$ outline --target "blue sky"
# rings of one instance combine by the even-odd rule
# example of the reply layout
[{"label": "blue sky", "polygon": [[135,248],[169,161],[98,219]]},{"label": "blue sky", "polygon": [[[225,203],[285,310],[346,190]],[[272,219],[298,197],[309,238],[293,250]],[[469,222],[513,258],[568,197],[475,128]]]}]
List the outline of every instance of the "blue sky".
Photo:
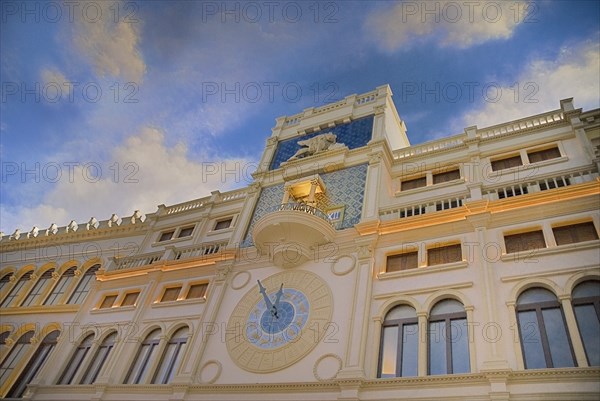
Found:
[{"label": "blue sky", "polygon": [[152,213],[158,204],[172,204],[247,185],[277,116],[293,114],[389,83],[397,109],[405,121],[412,144],[462,132],[465,126],[481,127],[558,108],[560,99],[574,96],[576,107],[599,108],[600,84],[600,6],[598,1],[426,1],[254,1],[108,1],[67,2],[5,1],[1,3],[0,62],[1,88],[0,121],[2,176],[0,192],[0,226],[5,234],[58,224],[107,219],[113,213],[127,217],[135,210]]}]

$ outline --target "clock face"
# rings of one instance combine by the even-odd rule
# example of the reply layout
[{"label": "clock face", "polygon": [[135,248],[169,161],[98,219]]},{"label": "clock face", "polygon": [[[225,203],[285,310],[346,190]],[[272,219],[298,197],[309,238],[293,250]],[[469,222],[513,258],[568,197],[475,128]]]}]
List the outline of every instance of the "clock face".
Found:
[{"label": "clock face", "polygon": [[[291,365],[305,356],[320,342],[331,319],[332,307],[332,296],[329,287],[318,275],[305,271],[285,271],[261,280],[261,285],[264,289],[265,295],[261,293],[259,284],[249,290],[239,302],[229,320],[226,337],[228,352],[235,362],[243,369],[254,372],[263,373],[275,371]],[[276,302],[278,293],[281,289],[278,303]],[[272,312],[275,304],[276,313]]]}]

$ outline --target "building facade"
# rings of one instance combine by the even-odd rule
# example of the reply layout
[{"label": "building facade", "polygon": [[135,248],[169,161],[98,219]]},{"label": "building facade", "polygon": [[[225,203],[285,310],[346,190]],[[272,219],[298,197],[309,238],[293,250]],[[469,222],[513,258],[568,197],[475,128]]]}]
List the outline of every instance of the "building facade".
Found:
[{"label": "building facade", "polygon": [[600,333],[599,180],[600,110],[584,111],[575,108],[572,99],[562,100],[556,110],[487,128],[467,127],[462,134],[411,146],[388,85],[369,92],[277,120],[250,186],[171,206],[160,205],[155,213],[97,220],[9,234],[1,238],[0,303],[0,396],[8,399],[61,400],[597,400],[600,392]]}]

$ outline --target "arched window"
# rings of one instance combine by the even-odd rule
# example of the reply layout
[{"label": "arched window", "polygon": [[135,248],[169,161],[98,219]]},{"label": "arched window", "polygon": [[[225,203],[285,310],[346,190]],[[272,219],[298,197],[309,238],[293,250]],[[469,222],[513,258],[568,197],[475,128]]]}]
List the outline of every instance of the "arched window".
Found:
[{"label": "arched window", "polygon": [[126,384],[133,384],[144,383],[149,371],[151,365],[155,358],[160,340],[160,336],[161,332],[159,328],[149,333],[141,344],[131,367],[124,382]]},{"label": "arched window", "polygon": [[9,337],[10,333],[9,331],[5,331],[0,334],[0,345],[3,345],[3,347],[6,343],[7,338]]},{"label": "arched window", "polygon": [[530,369],[560,367],[570,367],[575,366],[571,343],[567,330],[561,306],[555,295],[551,292],[542,288],[531,288],[522,293],[517,300],[517,314],[521,344],[523,351],[525,368]]},{"label": "arched window", "polygon": [[6,383],[6,380],[10,375],[23,356],[28,350],[31,345],[31,340],[34,334],[34,331],[29,331],[20,336],[20,337],[0,365],[0,383]]},{"label": "arched window", "polygon": [[28,271],[20,277],[18,281],[13,287],[10,292],[3,301],[0,305],[0,307],[8,307],[17,296],[30,278],[33,272],[32,271]]},{"label": "arched window", "polygon": [[418,350],[418,322],[415,309],[407,305],[398,305],[392,309],[386,314],[382,329],[379,360],[378,377],[382,378],[416,376],[417,372]]},{"label": "arched window", "polygon": [[5,331],[5,332],[0,333],[0,361],[2,360],[5,354],[6,348],[6,341],[9,336],[10,336],[10,332],[9,331]]},{"label": "arched window", "polygon": [[57,283],[52,290],[44,302],[44,305],[56,305],[62,297],[65,292],[69,287],[70,283],[74,280],[76,267],[71,267],[63,273]]},{"label": "arched window", "polygon": [[181,328],[175,332],[169,341],[163,353],[158,367],[153,377],[152,382],[154,384],[165,384],[170,382],[176,373],[183,358],[186,346],[188,334],[188,326]]},{"label": "arched window", "polygon": [[105,337],[105,338],[100,345],[91,361],[88,366],[85,373],[81,379],[80,384],[89,384],[94,383],[97,377],[108,358],[111,352],[114,347],[117,337],[117,333],[116,331]]},{"label": "arched window", "polygon": [[462,304],[458,301],[451,299],[447,299],[439,302],[431,309],[428,328],[428,351],[429,359],[428,370],[430,375],[461,373],[466,373],[470,372],[470,364],[467,319],[466,313]]},{"label": "arched window", "polygon": [[42,367],[47,360],[50,354],[56,345],[58,337],[60,333],[57,329],[45,336],[41,343],[23,371],[7,395],[7,398],[20,398],[25,391],[26,387],[31,381]]},{"label": "arched window", "polygon": [[581,283],[575,287],[572,293],[572,303],[581,337],[584,347],[589,366],[600,366],[600,342],[598,339],[598,333],[600,333],[600,281],[587,281]]},{"label": "arched window", "polygon": [[86,271],[78,284],[76,289],[71,296],[67,304],[78,304],[82,303],[88,293],[95,278],[95,272],[99,269],[100,265],[94,265]]},{"label": "arched window", "polygon": [[71,384],[82,363],[92,346],[93,342],[94,335],[90,334],[84,339],[82,341],[73,354],[69,362],[66,366],[65,370],[58,381],[58,384]]},{"label": "arched window", "polygon": [[36,304],[38,299],[46,289],[52,282],[52,275],[54,271],[53,268],[44,272],[30,291],[26,298],[25,298],[21,304],[21,306],[28,306]]},{"label": "arched window", "polygon": [[0,291],[1,291],[8,286],[7,285],[10,283],[10,278],[12,277],[13,273],[9,273],[5,275],[0,279]]}]

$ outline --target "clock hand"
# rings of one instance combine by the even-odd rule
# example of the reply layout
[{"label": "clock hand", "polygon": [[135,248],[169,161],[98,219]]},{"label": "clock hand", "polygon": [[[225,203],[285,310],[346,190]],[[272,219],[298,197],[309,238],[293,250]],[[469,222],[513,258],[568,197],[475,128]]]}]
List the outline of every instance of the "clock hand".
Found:
[{"label": "clock hand", "polygon": [[273,305],[266,293],[266,290],[262,285],[260,281],[261,280],[257,280],[259,287],[259,291],[262,295],[265,301],[267,309],[272,311]]},{"label": "clock hand", "polygon": [[276,294],[275,302],[273,307],[274,307],[276,311],[276,315],[274,316],[278,317],[277,314],[277,312],[279,309],[280,300],[283,293],[283,283],[282,283],[279,290]]}]

